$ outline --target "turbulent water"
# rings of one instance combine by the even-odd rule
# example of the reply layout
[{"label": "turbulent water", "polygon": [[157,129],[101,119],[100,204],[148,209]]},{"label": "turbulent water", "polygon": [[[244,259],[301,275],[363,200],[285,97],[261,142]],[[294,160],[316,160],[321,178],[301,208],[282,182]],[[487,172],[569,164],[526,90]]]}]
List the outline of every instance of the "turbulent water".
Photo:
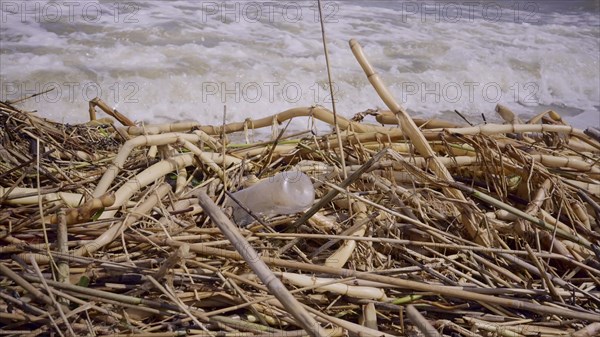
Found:
[{"label": "turbulent water", "polygon": [[[204,123],[221,124],[226,110],[226,121],[234,121],[267,116],[296,106],[331,105],[316,1],[241,2],[231,1],[19,1],[1,0],[0,56],[1,100],[12,100],[55,88],[19,104],[53,119],[68,122],[86,121],[87,102],[97,96],[135,120],[156,123],[178,120],[194,120]],[[368,58],[396,98],[415,116],[433,116],[458,110],[474,122],[481,122],[481,113],[493,120],[495,104],[500,103],[525,116],[550,108],[560,112],[577,127],[600,126],[600,18],[598,1],[458,1],[323,1],[323,11],[337,111],[348,118],[361,111],[383,106],[352,54],[347,41],[353,37],[361,43]]]}]

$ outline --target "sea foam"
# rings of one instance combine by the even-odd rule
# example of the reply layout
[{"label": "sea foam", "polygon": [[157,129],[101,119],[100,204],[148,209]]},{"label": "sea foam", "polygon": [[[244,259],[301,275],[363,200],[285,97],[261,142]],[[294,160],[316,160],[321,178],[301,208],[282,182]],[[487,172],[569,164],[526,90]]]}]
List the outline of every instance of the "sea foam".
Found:
[{"label": "sea foam", "polygon": [[[87,119],[87,101],[98,96],[134,120],[153,123],[192,119],[207,124],[221,124],[225,110],[227,122],[267,116],[293,107],[317,105],[331,106],[319,21],[313,2],[296,1],[282,2],[155,1],[116,4],[109,1],[84,1],[69,9],[65,4],[46,1],[29,2],[25,9],[20,1],[4,1],[2,5],[1,100],[12,100],[54,87],[52,91],[19,104],[27,110],[38,110],[50,118],[67,122],[81,122]],[[348,47],[348,39],[358,39],[375,68],[396,98],[415,116],[433,116],[456,109],[477,122],[482,114],[494,119],[494,107],[498,102],[525,116],[547,109],[556,109],[577,127],[600,125],[600,37],[598,17],[590,12],[561,12],[525,7],[472,7],[446,2],[371,2],[367,4],[325,1],[324,14],[338,113],[347,117],[370,108],[384,108]],[[497,8],[502,9],[499,17],[491,16]],[[299,121],[297,126],[306,126],[307,121]]]}]

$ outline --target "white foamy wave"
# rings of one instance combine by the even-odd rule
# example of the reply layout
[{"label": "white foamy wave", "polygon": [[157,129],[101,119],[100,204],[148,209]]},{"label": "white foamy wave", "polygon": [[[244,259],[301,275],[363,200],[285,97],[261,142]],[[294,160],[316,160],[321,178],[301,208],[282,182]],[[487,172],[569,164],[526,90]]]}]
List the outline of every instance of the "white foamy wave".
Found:
[{"label": "white foamy wave", "polygon": [[[71,6],[60,2],[40,1],[22,7],[23,2],[2,2],[1,99],[11,100],[55,87],[52,91],[24,102],[21,106],[30,110],[40,109],[46,117],[69,122],[86,121],[87,102],[97,95],[133,119],[153,123],[192,119],[208,124],[220,124],[226,108],[228,122],[267,116],[293,107],[319,104],[331,107],[320,30],[313,2],[277,2],[159,1],[116,3],[107,1],[83,1]],[[547,107],[558,110],[580,127],[598,122],[600,99],[600,74],[598,16],[588,12],[548,11],[502,6],[499,19],[490,19],[489,14],[476,7],[470,16],[467,7],[460,7],[461,17],[453,16],[457,9],[443,2],[418,3],[414,2],[372,2],[366,5],[344,2],[326,2],[324,10],[330,57],[338,111],[345,116],[383,105],[371,87],[348,47],[348,39],[355,38],[361,43],[372,64],[398,100],[415,115],[433,116],[446,111],[458,110],[467,115],[492,117],[495,104],[501,103],[527,116]],[[306,126],[306,120],[295,125]]]}]

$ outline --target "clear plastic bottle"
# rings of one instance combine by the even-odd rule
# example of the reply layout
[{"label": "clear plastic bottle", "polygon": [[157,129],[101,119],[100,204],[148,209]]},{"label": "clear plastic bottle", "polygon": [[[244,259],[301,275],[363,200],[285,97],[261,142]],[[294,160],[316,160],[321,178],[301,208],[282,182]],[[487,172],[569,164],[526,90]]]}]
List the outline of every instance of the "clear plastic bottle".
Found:
[{"label": "clear plastic bottle", "polygon": [[[293,214],[307,209],[313,204],[315,197],[315,193],[313,185],[309,177],[300,171],[295,170],[278,173],[238,192],[232,193],[233,197],[257,216],[267,216],[287,214]],[[254,218],[243,209],[234,201],[227,197],[226,206],[233,206],[233,215],[237,225],[244,226],[253,222]]]}]

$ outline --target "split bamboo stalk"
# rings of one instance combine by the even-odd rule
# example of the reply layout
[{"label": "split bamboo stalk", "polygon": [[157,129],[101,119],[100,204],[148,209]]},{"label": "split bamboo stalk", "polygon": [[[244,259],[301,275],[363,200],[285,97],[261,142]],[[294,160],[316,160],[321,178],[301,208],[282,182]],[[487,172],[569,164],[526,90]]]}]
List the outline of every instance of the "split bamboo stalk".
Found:
[{"label": "split bamboo stalk", "polygon": [[[61,253],[68,253],[68,234],[67,219],[64,210],[60,210],[57,215],[58,218],[57,223],[57,237],[56,241],[57,251]],[[69,282],[69,264],[65,261],[59,261],[56,265],[56,270],[57,278],[59,282]]]},{"label": "split bamboo stalk", "polygon": [[507,123],[512,124],[522,124],[522,122],[519,117],[516,116],[512,110],[511,110],[507,107],[500,104],[497,104],[495,110]]}]

